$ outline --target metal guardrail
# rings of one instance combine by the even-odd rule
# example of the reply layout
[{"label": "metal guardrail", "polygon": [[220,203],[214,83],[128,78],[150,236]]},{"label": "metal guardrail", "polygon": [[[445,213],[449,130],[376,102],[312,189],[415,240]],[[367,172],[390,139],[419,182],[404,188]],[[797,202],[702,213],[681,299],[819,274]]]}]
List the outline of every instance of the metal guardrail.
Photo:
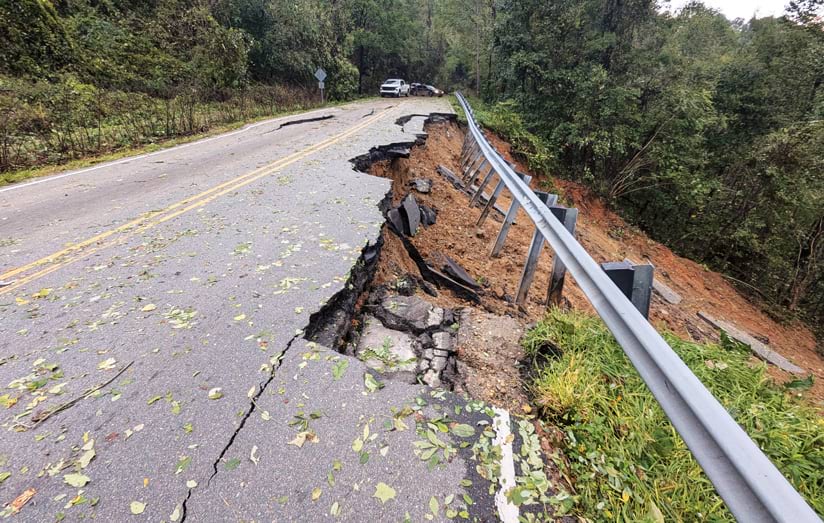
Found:
[{"label": "metal guardrail", "polygon": [[602,318],[666,414],[737,520],[759,522],[777,521],[790,523],[817,522],[821,520],[795,489],[629,300],[542,201],[488,142],[476,122],[472,109],[461,93],[455,93],[466,115],[469,129],[463,149],[466,155],[480,157],[491,167],[512,195],[512,201],[520,204]]}]

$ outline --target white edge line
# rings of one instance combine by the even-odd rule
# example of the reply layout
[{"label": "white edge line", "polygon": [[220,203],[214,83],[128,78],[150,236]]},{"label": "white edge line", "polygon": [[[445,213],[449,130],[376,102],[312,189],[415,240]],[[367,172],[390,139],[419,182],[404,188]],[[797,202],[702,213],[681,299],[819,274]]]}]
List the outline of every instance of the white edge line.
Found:
[{"label": "white edge line", "polygon": [[220,139],[222,139],[246,132],[257,127],[274,123],[290,118],[322,112],[336,111],[345,106],[322,108],[316,110],[279,117],[247,125],[240,129],[227,133],[201,139],[191,142],[159,150],[151,153],[147,153],[135,156],[131,156],[118,160],[110,162],[106,162],[90,167],[57,175],[45,176],[26,183],[18,184],[13,184],[4,188],[0,188],[0,193],[6,192],[81,174],[100,169],[114,166],[170,152]]},{"label": "white edge line", "polygon": [[519,508],[508,500],[505,493],[516,486],[512,442],[511,444],[510,417],[508,411],[496,407],[492,407],[495,414],[493,421],[493,428],[496,434],[492,444],[501,447],[501,465],[499,482],[500,488],[495,495],[495,501],[500,520],[506,523],[517,523],[519,516]]}]

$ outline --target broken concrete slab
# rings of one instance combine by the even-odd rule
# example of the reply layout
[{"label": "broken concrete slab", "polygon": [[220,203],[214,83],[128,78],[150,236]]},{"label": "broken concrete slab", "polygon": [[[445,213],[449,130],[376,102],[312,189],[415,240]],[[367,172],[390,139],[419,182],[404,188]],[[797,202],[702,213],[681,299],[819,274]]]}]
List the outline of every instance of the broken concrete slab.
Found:
[{"label": "broken concrete slab", "polygon": [[439,376],[439,372],[433,369],[429,369],[424,375],[423,378],[423,382],[430,387],[437,388],[441,386],[441,381]]},{"label": "broken concrete slab", "polygon": [[421,216],[420,209],[414,197],[410,194],[403,200],[399,208],[404,219],[404,232],[411,237],[415,235],[420,224]]},{"label": "broken concrete slab", "polygon": [[451,257],[444,255],[445,263],[443,269],[447,274],[451,276],[459,282],[473,289],[479,289],[480,285],[453,259]]},{"label": "broken concrete slab", "polygon": [[414,178],[409,183],[412,188],[418,192],[425,194],[431,193],[433,182],[430,178]]},{"label": "broken concrete slab", "polygon": [[444,309],[439,307],[432,307],[428,312],[427,318],[426,322],[427,328],[432,328],[440,326],[444,319]]},{"label": "broken concrete slab", "polygon": [[434,325],[430,322],[434,321],[430,317],[434,308],[432,304],[422,299],[415,296],[399,296],[391,295],[384,298],[381,302],[381,307],[382,311],[375,313],[380,315],[383,321],[386,326],[393,329],[410,331],[416,333],[421,333]]},{"label": "broken concrete slab", "polygon": [[383,372],[416,372],[418,363],[417,358],[418,341],[410,334],[384,327],[375,316],[366,316],[364,320],[365,326],[358,343],[356,354],[368,367]]},{"label": "broken concrete slab", "polygon": [[788,359],[772,350],[753,336],[726,321],[718,319],[703,311],[698,311],[698,316],[714,327],[725,332],[732,338],[744,344],[749,346],[753,353],[760,358],[788,372],[799,375],[805,375],[809,373],[806,370],[792,363]]},{"label": "broken concrete slab", "polygon": [[437,332],[432,335],[433,343],[435,348],[443,351],[450,352],[454,350],[453,340],[449,333],[445,332]]},{"label": "broken concrete slab", "polygon": [[437,356],[433,358],[431,366],[432,369],[438,372],[440,372],[444,370],[447,364],[447,357]]}]

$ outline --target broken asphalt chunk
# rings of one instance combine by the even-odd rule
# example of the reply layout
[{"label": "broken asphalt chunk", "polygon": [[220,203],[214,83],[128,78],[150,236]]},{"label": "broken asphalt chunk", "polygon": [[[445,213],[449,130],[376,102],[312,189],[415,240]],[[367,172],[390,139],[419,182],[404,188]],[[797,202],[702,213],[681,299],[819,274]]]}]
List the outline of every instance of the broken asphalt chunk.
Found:
[{"label": "broken asphalt chunk", "polygon": [[444,272],[462,284],[474,289],[479,289],[480,285],[453,259],[448,256],[444,255],[445,263],[443,267]]},{"label": "broken asphalt chunk", "polygon": [[403,234],[405,229],[404,224],[404,220],[401,213],[398,209],[392,209],[388,211],[387,216],[389,222],[397,234]]},{"label": "broken asphalt chunk", "polygon": [[421,221],[425,227],[430,226],[436,223],[437,215],[435,210],[425,205],[421,205],[420,207]]},{"label": "broken asphalt chunk", "polygon": [[417,232],[420,222],[421,216],[420,209],[414,197],[410,193],[402,202],[400,208],[401,213],[404,218],[405,233],[410,236],[414,236]]}]

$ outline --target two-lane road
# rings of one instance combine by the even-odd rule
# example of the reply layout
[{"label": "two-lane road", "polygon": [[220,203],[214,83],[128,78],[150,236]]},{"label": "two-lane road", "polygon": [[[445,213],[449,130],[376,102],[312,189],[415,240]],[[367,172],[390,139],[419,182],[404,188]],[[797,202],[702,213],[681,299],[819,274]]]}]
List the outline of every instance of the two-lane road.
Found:
[{"label": "two-lane road", "polygon": [[[342,289],[365,244],[377,241],[383,220],[377,206],[389,189],[388,181],[354,171],[349,160],[377,145],[415,140],[394,122],[402,115],[452,111],[445,100],[412,99],[399,101],[374,100],[256,124],[228,134],[151,154],[0,189],[0,281],[7,285],[0,289],[0,479],[0,505],[26,501],[16,518],[32,521],[93,516],[102,521],[121,521],[135,513],[152,521],[177,521],[200,510],[199,520],[241,520],[252,514],[271,520],[284,505],[276,477],[270,488],[255,487],[272,498],[232,505],[225,491],[249,486],[242,480],[211,481],[242,463],[265,466],[264,452],[274,450],[282,473],[310,476],[311,465],[300,461],[300,447],[286,445],[296,430],[282,418],[267,430],[258,417],[246,424],[258,402],[289,394],[285,383],[305,367],[296,353],[281,354],[291,346],[306,350],[301,334],[311,314]],[[347,411],[328,401],[363,402],[362,390],[329,391],[330,379],[317,394],[329,396],[318,411]],[[463,473],[449,473],[441,480],[413,481],[435,489],[459,483]],[[427,495],[407,492],[405,510],[426,510]],[[296,398],[275,403],[299,411],[311,394],[302,388]],[[349,447],[363,415],[354,411],[342,445]],[[328,114],[335,118],[279,128],[282,122]],[[234,441],[256,441],[252,455],[235,455]],[[411,388],[393,396],[399,403],[415,393]],[[348,513],[338,506],[339,515],[358,520],[353,507]],[[334,364],[340,356],[326,352],[323,360]],[[298,504],[290,520],[307,511]],[[296,358],[295,368],[277,370]],[[361,483],[375,482],[372,471]],[[347,378],[362,384],[362,375]],[[328,503],[320,513],[330,515]]]}]

